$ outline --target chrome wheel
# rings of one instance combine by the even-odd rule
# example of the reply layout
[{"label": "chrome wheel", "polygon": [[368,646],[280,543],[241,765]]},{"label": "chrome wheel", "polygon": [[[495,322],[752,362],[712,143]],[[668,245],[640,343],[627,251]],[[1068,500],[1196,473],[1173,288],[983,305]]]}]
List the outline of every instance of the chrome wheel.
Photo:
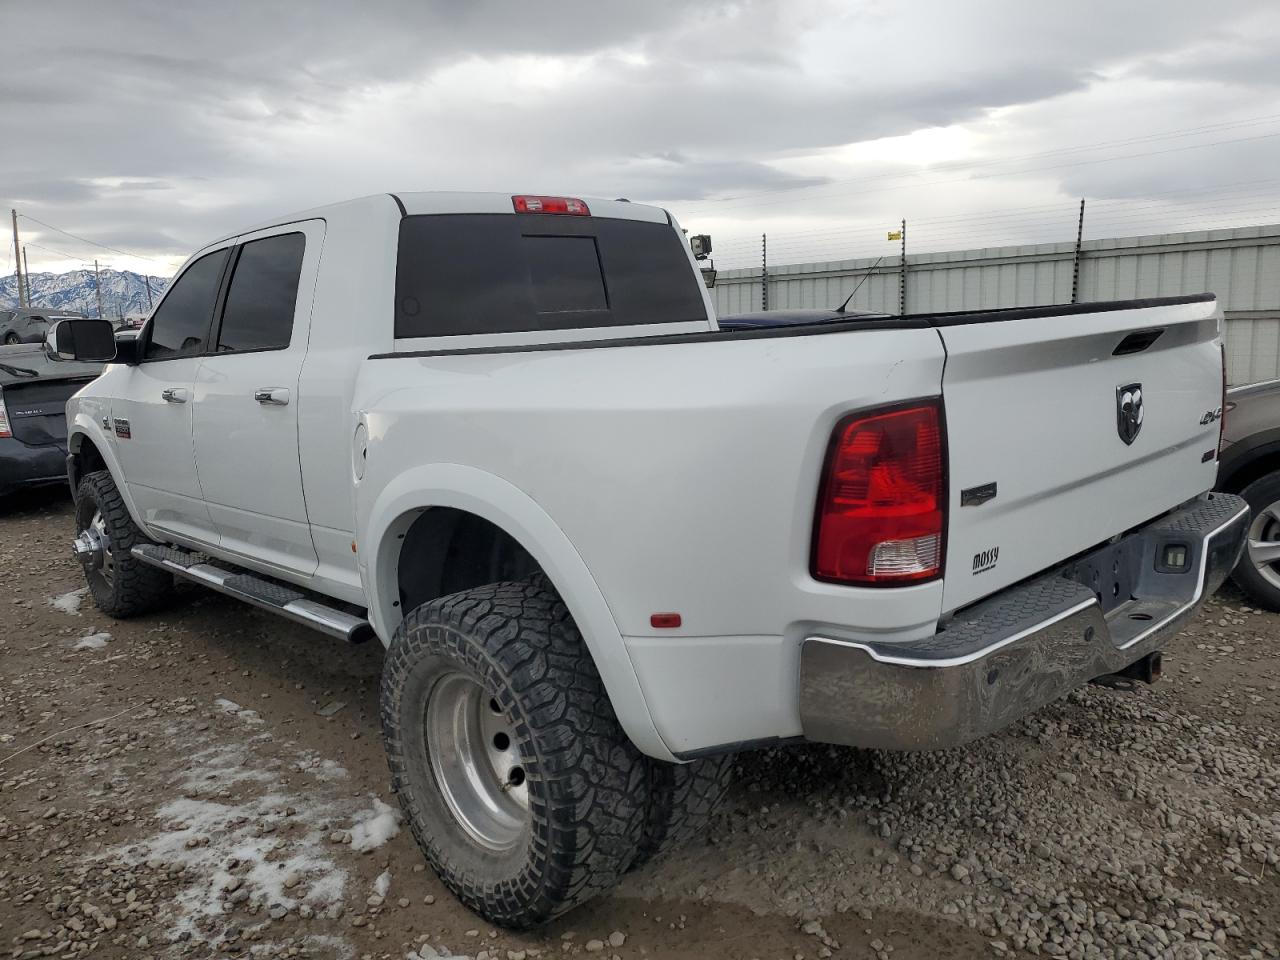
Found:
[{"label": "chrome wheel", "polygon": [[432,770],[442,795],[456,820],[477,843],[493,851],[512,849],[529,827],[529,798],[525,772],[513,730],[499,704],[468,674],[453,671],[438,679],[428,695],[425,716],[425,739]]},{"label": "chrome wheel", "polygon": [[1276,569],[1280,561],[1280,502],[1275,502],[1257,512],[1252,520],[1248,535],[1247,551],[1250,562],[1259,575],[1275,588],[1280,590],[1280,570]]},{"label": "chrome wheel", "polygon": [[74,542],[74,549],[88,577],[97,576],[108,588],[112,585],[114,578],[114,562],[105,519],[99,509],[95,511],[88,524],[77,536]]}]

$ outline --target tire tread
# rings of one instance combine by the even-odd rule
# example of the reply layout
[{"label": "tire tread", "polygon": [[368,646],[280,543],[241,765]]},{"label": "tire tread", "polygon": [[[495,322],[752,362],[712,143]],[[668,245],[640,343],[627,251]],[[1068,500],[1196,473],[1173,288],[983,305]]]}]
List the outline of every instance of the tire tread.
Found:
[{"label": "tire tread", "polygon": [[[544,581],[499,583],[436,599],[410,612],[393,637],[383,672],[380,709],[393,786],[414,836],[443,881],[467,906],[495,924],[518,929],[537,926],[612,888],[637,857],[646,819],[647,770],[644,759],[623,733],[589,654],[563,602]],[[525,758],[534,828],[526,864],[516,877],[491,881],[463,868],[425,814],[418,790],[436,788],[410,775],[401,725],[405,679],[424,657],[442,657],[492,681],[503,707],[517,716],[516,734],[532,743],[536,759]],[[542,782],[536,800],[533,779]]]},{"label": "tire tread", "polygon": [[172,576],[133,557],[131,553],[132,547],[139,543],[150,543],[134,522],[109,472],[104,469],[87,473],[82,479],[76,493],[77,508],[88,499],[95,503],[104,518],[114,554],[114,579],[109,591],[101,589],[102,585],[89,580],[90,592],[98,609],[113,618],[125,619],[151,612],[161,607],[171,593],[173,581]]}]

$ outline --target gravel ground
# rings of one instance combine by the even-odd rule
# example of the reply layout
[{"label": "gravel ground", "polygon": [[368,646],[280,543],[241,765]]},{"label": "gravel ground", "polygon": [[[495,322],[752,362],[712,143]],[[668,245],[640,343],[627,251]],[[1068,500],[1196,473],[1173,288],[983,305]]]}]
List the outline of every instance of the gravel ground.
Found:
[{"label": "gravel ground", "polygon": [[954,751],[906,755],[816,747],[746,754],[724,813],[702,843],[630,875],[618,891],[529,936],[493,930],[455,903],[422,862],[390,796],[377,725],[378,644],[348,648],[205,591],[180,588],[164,613],[122,624],[100,616],[80,591],[82,580],[67,548],[71,505],[53,492],[0,503],[0,580],[7,586],[0,643],[0,941],[14,957],[123,958],[227,956],[353,958],[600,956],[805,960],[830,956],[909,960],[938,957],[1280,957],[1280,617],[1251,609],[1231,587],[1218,594],[1166,659],[1166,680],[1129,691],[1089,687],[997,737]]}]

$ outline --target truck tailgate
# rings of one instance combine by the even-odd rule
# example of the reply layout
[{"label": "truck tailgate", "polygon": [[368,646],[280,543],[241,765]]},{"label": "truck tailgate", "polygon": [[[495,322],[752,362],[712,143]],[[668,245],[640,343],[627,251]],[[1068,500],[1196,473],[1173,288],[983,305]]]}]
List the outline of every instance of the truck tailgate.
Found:
[{"label": "truck tailgate", "polygon": [[1172,301],[1085,305],[1067,313],[1034,310],[938,318],[934,321],[947,353],[943,384],[950,452],[949,515],[943,606],[947,613],[1054,565],[1213,487],[1222,398],[1220,316],[1215,299],[1200,296]]}]

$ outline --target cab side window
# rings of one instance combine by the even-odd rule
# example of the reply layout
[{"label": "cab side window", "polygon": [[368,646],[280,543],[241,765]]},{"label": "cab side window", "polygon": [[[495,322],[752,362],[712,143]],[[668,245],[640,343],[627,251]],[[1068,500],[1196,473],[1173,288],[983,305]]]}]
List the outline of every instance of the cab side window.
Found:
[{"label": "cab side window", "polygon": [[306,237],[301,233],[289,233],[244,243],[235,264],[223,311],[217,342],[217,353],[286,349],[290,343]]},{"label": "cab side window", "polygon": [[206,255],[190,265],[175,282],[155,312],[150,322],[143,360],[156,360],[200,354],[204,352],[228,251],[224,249]]}]

